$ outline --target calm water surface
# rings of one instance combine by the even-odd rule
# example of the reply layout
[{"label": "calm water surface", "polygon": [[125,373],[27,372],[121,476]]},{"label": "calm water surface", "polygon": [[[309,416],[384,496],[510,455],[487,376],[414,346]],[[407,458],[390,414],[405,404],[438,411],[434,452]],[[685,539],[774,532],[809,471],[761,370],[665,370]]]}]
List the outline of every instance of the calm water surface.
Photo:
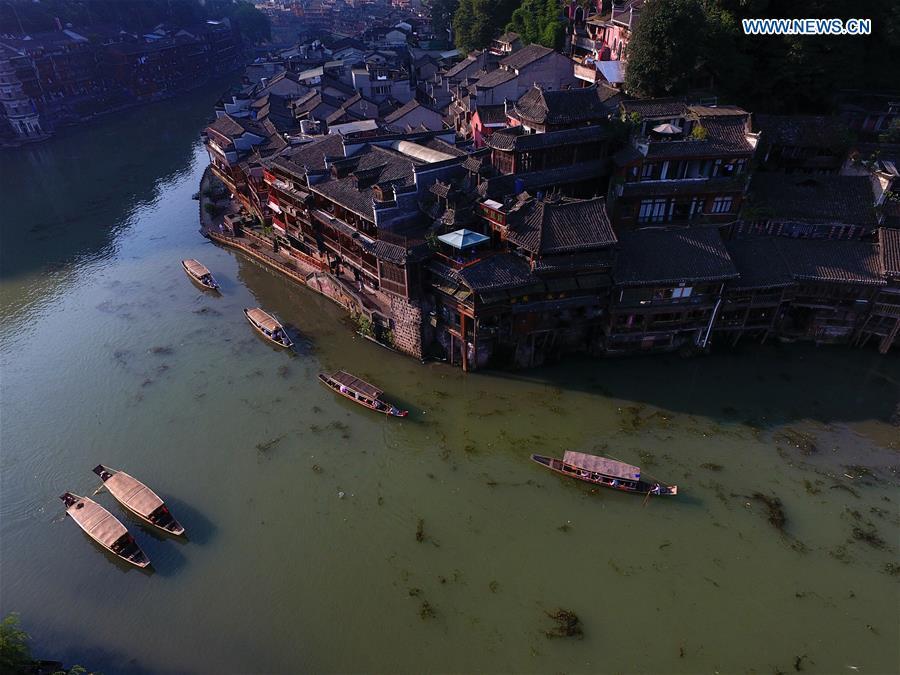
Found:
[{"label": "calm water surface", "polygon": [[[440,364],[420,365],[355,337],[338,307],[199,237],[194,193],[206,159],[197,135],[218,92],[215,88],[97,123],[38,147],[0,155],[2,435],[0,439],[0,612],[20,611],[38,654],[112,673],[280,672],[755,672],[890,673],[900,669],[898,634],[900,360],[870,352],[773,346],[685,361],[677,357],[579,362],[527,372],[468,375]],[[90,469],[99,462],[126,469],[161,493],[189,531],[187,542],[157,536],[126,515],[107,493],[96,498],[129,525],[154,563],[152,573],[126,568],[97,547],[62,515],[61,492],[91,493],[98,484]],[[559,454],[567,448],[612,454],[680,486],[682,495],[665,501],[597,491],[547,472],[528,460],[530,453]],[[314,380],[319,369],[344,368],[374,381],[413,412],[406,421],[382,419],[332,395]],[[296,328],[296,353],[275,352],[253,334],[240,309],[258,303]],[[187,256],[202,259],[222,282],[221,298],[203,294],[187,280],[178,263]],[[582,621],[583,639],[548,639],[557,607],[575,611]],[[772,525],[756,492],[782,500],[786,520],[783,533]]]}]

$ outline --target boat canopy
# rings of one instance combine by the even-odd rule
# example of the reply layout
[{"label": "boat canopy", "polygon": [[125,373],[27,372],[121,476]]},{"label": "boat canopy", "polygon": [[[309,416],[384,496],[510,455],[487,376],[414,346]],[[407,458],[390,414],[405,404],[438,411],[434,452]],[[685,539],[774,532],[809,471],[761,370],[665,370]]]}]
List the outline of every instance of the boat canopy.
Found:
[{"label": "boat canopy", "polygon": [[256,308],[246,310],[249,318],[259,326],[271,332],[282,326],[271,316],[261,309]]},{"label": "boat canopy", "polygon": [[363,380],[344,371],[338,371],[330,376],[333,380],[349,389],[353,390],[366,396],[373,399],[379,399],[384,392],[371,384]]},{"label": "boat canopy", "polygon": [[[96,540],[109,548],[128,531],[111,513],[95,502],[84,498],[79,498],[75,505],[67,510],[77,522]],[[77,508],[77,504],[83,504],[82,508]]]},{"label": "boat canopy", "polygon": [[199,277],[209,274],[209,270],[197,260],[193,259],[188,259],[183,261],[184,265],[192,275]]},{"label": "boat canopy", "polygon": [[112,494],[124,504],[142,516],[147,517],[163,504],[162,500],[151,490],[133,477],[123,472],[117,472],[104,483]]},{"label": "boat canopy", "polygon": [[617,478],[636,481],[640,479],[640,468],[623,462],[593,455],[571,451],[565,451],[563,461],[567,464],[586,470]]}]

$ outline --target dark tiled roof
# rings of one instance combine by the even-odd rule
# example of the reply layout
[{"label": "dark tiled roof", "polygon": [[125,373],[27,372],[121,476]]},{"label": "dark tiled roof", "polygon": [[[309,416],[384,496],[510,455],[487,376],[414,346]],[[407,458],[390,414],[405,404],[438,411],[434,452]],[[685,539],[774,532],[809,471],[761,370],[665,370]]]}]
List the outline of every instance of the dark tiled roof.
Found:
[{"label": "dark tiled roof", "polygon": [[865,176],[786,174],[758,172],[753,175],[750,187],[750,201],[754,210],[774,219],[790,219],[805,222],[842,223],[872,226],[876,224],[874,208],[874,195],[869,178]]},{"label": "dark tiled roof", "polygon": [[460,74],[468,68],[475,64],[480,53],[474,52],[456,64],[448,70],[445,75],[448,78],[453,78]]},{"label": "dark tiled roof", "polygon": [[707,137],[702,140],[688,139],[669,141],[651,141],[648,145],[647,158],[663,158],[708,156],[750,155],[755,150],[747,139],[745,131],[745,116],[731,116],[701,117],[698,122],[707,130]]},{"label": "dark tiled roof", "polygon": [[508,82],[517,78],[516,73],[510,70],[498,69],[481,76],[475,83],[476,89],[489,89]]},{"label": "dark tiled roof", "polygon": [[267,132],[262,123],[246,118],[236,118],[226,114],[218,118],[206,127],[228,137],[239,136],[246,132],[265,138],[267,136]]},{"label": "dark tiled roof", "polygon": [[820,147],[830,148],[845,145],[849,142],[849,129],[842,119],[835,117],[799,115],[791,116],[758,114],[754,116],[754,130],[762,132],[761,142],[770,145],[779,145],[791,147]]},{"label": "dark tiled roof", "polygon": [[607,170],[608,161],[601,159],[541,171],[494,177],[482,182],[478,189],[482,197],[489,197],[499,201],[514,193],[516,182],[521,180],[521,189],[531,191],[598,178]]},{"label": "dark tiled roof", "polygon": [[390,124],[396,122],[409,113],[420,107],[424,107],[417,100],[413,99],[402,106],[384,117],[384,121]]},{"label": "dark tiled roof", "polygon": [[540,124],[577,124],[606,118],[612,111],[601,99],[597,87],[593,86],[579,89],[557,90],[546,90],[539,86],[534,86],[515,103],[513,110],[519,119]]},{"label": "dark tiled roof", "polygon": [[416,143],[425,147],[456,157],[462,157],[467,155],[468,153],[454,145],[436,137],[430,137],[430,138],[415,140]]},{"label": "dark tiled roof", "polygon": [[512,31],[508,31],[495,40],[502,43],[511,43],[521,38],[518,33]]},{"label": "dark tiled roof", "polygon": [[479,156],[471,155],[464,161],[462,165],[465,170],[473,173],[477,173],[481,171],[485,168],[485,162],[488,158],[484,156]]},{"label": "dark tiled roof", "polygon": [[612,249],[601,249],[595,251],[558,255],[544,256],[534,261],[534,273],[557,273],[564,272],[573,274],[581,272],[607,270],[613,265],[614,255]]},{"label": "dark tiled roof", "polygon": [[554,52],[552,48],[545,47],[535,44],[531,44],[523,48],[506,57],[500,61],[501,65],[510,69],[520,69],[536,61],[541,59]]},{"label": "dark tiled roof", "polygon": [[878,238],[880,246],[882,263],[882,267],[886,275],[894,277],[900,277],[900,230],[891,228],[881,228],[878,233]]},{"label": "dark tiled roof", "polygon": [[280,163],[290,170],[302,173],[304,167],[310,170],[325,170],[325,157],[343,157],[344,153],[342,138],[338,135],[328,135],[305,144],[291,147],[284,150],[279,157],[275,158],[274,163]]},{"label": "dark tiled roof", "polygon": [[367,146],[345,162],[353,160],[354,167],[350,174],[342,178],[330,178],[310,186],[311,190],[327,197],[347,209],[371,221],[374,220],[373,198],[372,189],[377,184],[407,184],[414,174],[414,165],[421,163],[395,152],[374,146]]},{"label": "dark tiled roof", "polygon": [[630,182],[622,184],[622,196],[626,197],[695,195],[696,194],[711,193],[742,192],[747,179],[746,174],[729,177],[715,177],[703,181],[695,180],[650,181]]},{"label": "dark tiled roof", "polygon": [[547,255],[571,253],[610,246],[617,241],[607,215],[604,199],[597,198],[589,200],[529,200],[510,215],[509,241],[534,254]]},{"label": "dark tiled roof", "polygon": [[512,254],[499,254],[487,257],[456,272],[459,279],[475,292],[490,290],[494,291],[513,288],[533,283],[535,279],[532,274],[528,263],[522,257]]},{"label": "dark tiled roof", "polygon": [[768,237],[756,237],[751,238],[732,240],[726,243],[727,250],[741,277],[729,282],[729,286],[736,289],[777,288],[789,286],[793,283],[793,278],[774,238]]},{"label": "dark tiled roof", "polygon": [[619,234],[620,249],[613,275],[617,283],[626,286],[633,286],[651,284],[721,281],[737,277],[738,273],[716,228],[698,228],[675,230],[642,230]]},{"label": "dark tiled roof", "polygon": [[522,151],[586,143],[601,140],[610,136],[610,129],[604,125],[592,125],[542,133],[527,134],[521,126],[512,127],[507,129],[499,129],[490,135],[486,140],[486,144],[491,148],[504,151]]},{"label": "dark tiled roof", "polygon": [[506,115],[505,105],[501,104],[496,105],[484,105],[478,106],[477,111],[479,118],[483,124],[493,124],[506,123],[507,118]]},{"label": "dark tiled roof", "polygon": [[854,240],[818,240],[777,238],[777,245],[792,275],[799,280],[847,283],[869,285],[882,285],[886,283],[883,277],[878,244]]},{"label": "dark tiled roof", "polygon": [[450,184],[438,180],[433,183],[429,189],[429,192],[437,196],[446,198],[450,192],[452,188]]},{"label": "dark tiled roof", "polygon": [[378,239],[373,243],[372,250],[376,257],[390,263],[401,265],[406,262],[407,252],[404,247]]}]

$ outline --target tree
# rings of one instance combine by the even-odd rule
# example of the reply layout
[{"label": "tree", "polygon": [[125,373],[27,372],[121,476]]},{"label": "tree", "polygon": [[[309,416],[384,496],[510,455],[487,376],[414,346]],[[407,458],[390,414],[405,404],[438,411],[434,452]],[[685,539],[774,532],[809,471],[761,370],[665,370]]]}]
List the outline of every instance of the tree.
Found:
[{"label": "tree", "polygon": [[0,624],[0,673],[14,673],[22,671],[33,662],[28,644],[29,635],[19,628],[19,618],[17,614],[8,614]]},{"label": "tree", "polygon": [[459,0],[431,0],[428,4],[431,13],[432,21],[432,30],[437,40],[444,40],[448,38],[448,31],[452,26],[453,18],[459,6]]},{"label": "tree", "polygon": [[519,34],[524,44],[536,43],[545,46],[558,49],[562,46],[565,35],[565,23],[557,0],[523,0],[521,6],[513,12],[510,22],[506,26],[506,31],[513,31]]},{"label": "tree", "polygon": [[453,23],[456,45],[461,51],[468,52],[472,50],[485,48],[509,21],[512,14],[518,5],[518,0],[459,0],[459,5],[454,16]]},{"label": "tree", "polygon": [[251,44],[257,44],[265,40],[271,40],[271,27],[269,18],[253,5],[246,2],[238,2],[230,13],[226,14],[236,27],[245,41]]},{"label": "tree", "polygon": [[643,97],[655,97],[671,95],[682,92],[690,88],[696,79],[703,54],[700,36],[706,28],[706,17],[700,0],[671,0],[667,2],[649,2],[644,5],[639,22],[630,39],[628,47],[628,64],[625,76],[625,87],[629,93]]}]

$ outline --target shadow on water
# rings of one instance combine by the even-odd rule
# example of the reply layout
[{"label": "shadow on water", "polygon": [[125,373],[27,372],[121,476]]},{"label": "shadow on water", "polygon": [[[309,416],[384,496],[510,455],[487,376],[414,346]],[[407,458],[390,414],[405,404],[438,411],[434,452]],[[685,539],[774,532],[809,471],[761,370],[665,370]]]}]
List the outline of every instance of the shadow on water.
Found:
[{"label": "shadow on water", "polygon": [[199,132],[208,120],[212,103],[231,81],[220,80],[184,95],[167,101],[134,108],[64,132],[46,143],[0,152],[0,171],[4,176],[0,189],[4,212],[0,234],[0,280],[38,272],[58,269],[77,257],[92,257],[110,247],[118,227],[124,226],[134,209],[155,199],[162,183],[190,168]]},{"label": "shadow on water", "polygon": [[810,419],[826,423],[873,419],[896,424],[900,416],[900,362],[871,350],[852,349],[842,346],[817,347],[809,345],[754,345],[695,358],[682,358],[676,355],[637,356],[615,359],[593,359],[573,356],[559,364],[526,371],[490,371],[484,375],[594,394],[653,406],[679,413],[702,416],[723,423],[739,422],[759,428],[766,428],[795,420]]},{"label": "shadow on water", "polygon": [[166,502],[169,508],[185,529],[183,537],[164,536],[163,538],[177,540],[183,544],[206,545],[215,538],[218,527],[211,521],[198,509],[178,499],[168,498]]}]

